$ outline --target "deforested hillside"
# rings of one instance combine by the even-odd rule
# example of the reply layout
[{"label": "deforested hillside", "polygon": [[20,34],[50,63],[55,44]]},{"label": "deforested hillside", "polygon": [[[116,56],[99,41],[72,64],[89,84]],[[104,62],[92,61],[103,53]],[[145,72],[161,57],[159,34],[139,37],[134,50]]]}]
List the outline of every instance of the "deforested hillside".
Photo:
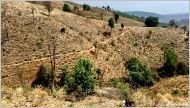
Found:
[{"label": "deforested hillside", "polygon": [[[22,82],[28,86],[32,84],[35,79],[40,66],[43,64],[50,64],[50,46],[53,39],[56,40],[55,47],[55,80],[58,81],[60,77],[60,69],[62,69],[63,65],[68,65],[68,69],[71,74],[75,68],[76,70],[76,62],[81,56],[89,58],[92,62],[93,66],[92,70],[96,74],[98,68],[102,73],[102,86],[108,86],[109,81],[114,78],[122,78],[128,75],[128,71],[125,66],[126,61],[133,57],[138,59],[149,68],[154,71],[162,67],[166,60],[164,55],[168,47],[173,48],[177,56],[177,61],[183,62],[184,64],[188,66],[189,59],[188,54],[189,49],[188,46],[188,37],[186,32],[178,28],[147,27],[143,27],[144,24],[135,20],[121,17],[113,29],[110,29],[108,25],[108,21],[111,16],[111,12],[105,11],[108,15],[105,14],[105,19],[101,20],[97,18],[91,18],[96,14],[91,14],[94,12],[84,12],[84,15],[79,15],[72,12],[66,12],[61,9],[61,5],[65,2],[53,2],[55,7],[49,14],[46,7],[39,3],[34,4],[29,2],[11,2],[2,2],[2,12],[1,10],[2,20],[1,55],[2,67],[1,65],[2,73],[2,85],[5,87],[16,87]],[[95,100],[89,100],[88,105],[92,101],[96,101],[100,98],[107,102],[108,100],[101,97],[101,93],[98,92],[98,98],[94,97]],[[117,101],[113,100],[109,103],[110,107],[115,105],[110,103],[112,102],[119,107],[122,101]],[[22,81],[19,80],[18,68],[22,70]],[[152,93],[157,86],[156,84],[151,90]],[[125,25],[123,29],[121,27],[121,22]],[[43,103],[46,107],[49,103]],[[34,106],[39,106],[43,104],[37,105],[37,102]],[[67,105],[71,105],[73,103],[66,103]],[[138,100],[137,105],[141,106],[139,102]],[[82,104],[77,103],[77,107]],[[186,81],[187,77],[182,78]],[[19,104],[19,106],[26,105],[24,104]],[[144,91],[138,91],[143,94]],[[5,88],[3,91],[6,95]],[[92,16],[90,18],[86,15]],[[49,99],[53,98],[48,96]],[[165,80],[163,77],[163,83]],[[48,92],[42,92],[45,94]],[[185,100],[185,106],[187,101]],[[6,103],[8,101],[2,101]],[[163,104],[167,106],[166,103]],[[139,98],[134,94],[133,95]]]},{"label": "deforested hillside", "polygon": [[[60,57],[63,59],[57,58],[58,69],[60,64],[72,64],[72,61],[82,54],[84,54],[93,58],[95,66],[100,67],[106,72],[105,76],[106,80],[111,75],[115,76],[115,75],[119,76],[125,73],[123,65],[124,61],[131,57],[138,57],[144,62],[148,63],[153,67],[159,67],[163,62],[163,55],[164,47],[171,46],[175,48],[178,55],[178,59],[184,61],[188,64],[188,55],[187,42],[184,40],[188,37],[181,30],[162,28],[132,27],[125,27],[123,31],[121,31],[118,23],[112,33],[112,36],[108,37],[103,36],[102,32],[105,32],[104,26],[107,26],[107,22],[99,20],[90,19],[56,9],[51,12],[50,20],[49,21],[48,12],[44,6],[39,5],[35,5],[35,9],[34,20],[31,9],[32,4],[27,2],[11,2],[9,3],[3,4],[2,21],[2,59],[3,79],[9,80],[13,82],[17,82],[9,78],[14,76],[14,72],[10,71],[16,66],[20,66],[26,69],[25,74],[27,74],[26,79],[32,81],[32,76],[35,75],[38,65],[43,62],[47,62],[49,57],[48,46],[48,39],[52,35],[56,35],[58,42],[58,44],[56,52],[56,56]],[[60,30],[65,27],[65,33],[62,33]],[[95,52],[93,54],[89,52]],[[5,83],[9,83],[7,80]],[[97,46],[95,49],[95,45]]]}]

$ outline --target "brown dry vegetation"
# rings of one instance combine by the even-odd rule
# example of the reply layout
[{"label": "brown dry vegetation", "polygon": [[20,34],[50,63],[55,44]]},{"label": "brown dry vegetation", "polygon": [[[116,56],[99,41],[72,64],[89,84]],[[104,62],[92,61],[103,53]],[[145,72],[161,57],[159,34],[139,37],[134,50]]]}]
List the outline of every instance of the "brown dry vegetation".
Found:
[{"label": "brown dry vegetation", "polygon": [[[68,64],[70,69],[72,69],[77,59],[82,55],[89,57],[93,61],[94,68],[100,68],[104,73],[103,81],[106,82],[112,78],[125,76],[126,71],[124,65],[125,61],[132,57],[136,57],[153,69],[161,67],[164,62],[164,50],[168,45],[174,48],[179,60],[188,64],[188,42],[184,40],[188,37],[181,31],[183,30],[157,27],[153,28],[146,27],[142,27],[144,24],[140,22],[133,20],[121,17],[119,21],[115,26],[110,37],[106,37],[102,34],[105,30],[104,26],[107,26],[107,21],[112,15],[112,13],[105,11],[105,17],[103,21],[99,19],[99,9],[93,11],[97,12],[87,12],[79,11],[83,14],[81,16],[71,13],[63,12],[62,7],[64,3],[54,2],[55,9],[51,13],[50,22],[48,16],[48,12],[45,7],[39,4],[34,5],[35,11],[35,18],[33,24],[33,17],[31,8],[33,5],[28,2],[3,2],[2,7],[2,40],[4,40],[2,43],[2,79],[3,91],[2,89],[3,98],[2,103],[17,106],[68,106],[73,104],[70,102],[64,102],[60,93],[58,97],[54,97],[46,91],[40,88],[38,89],[27,90],[20,88],[13,89],[12,86],[19,86],[19,79],[15,72],[15,68],[18,67],[23,70],[23,80],[26,85],[29,86],[35,78],[35,76],[39,66],[43,63],[49,63],[48,43],[50,36],[54,35],[57,36],[58,42],[56,53],[56,73],[58,76],[60,68],[64,64]],[[155,103],[150,101],[153,97],[151,92],[158,92],[158,97],[161,101],[163,97],[168,97],[167,99],[172,98],[169,102],[183,102],[185,103],[180,105],[187,105],[187,97],[178,96],[177,98],[170,95],[171,89],[173,89],[175,85],[171,84],[179,84],[185,87],[179,86],[180,90],[184,88],[187,93],[188,77],[176,77],[168,80],[164,79],[151,88],[135,91],[134,96],[137,100],[138,106],[144,106],[146,98],[151,102],[145,106],[151,106]],[[89,104],[94,104],[93,101],[98,103],[101,99],[103,102],[102,106],[120,106],[123,100],[117,101],[108,99],[104,97],[91,96],[89,100]],[[120,22],[125,24],[123,31],[121,31]],[[61,33],[60,31],[63,27],[66,29],[65,33]],[[166,106],[169,104],[164,101],[161,105]],[[88,98],[83,101],[85,107],[85,102],[88,102]],[[169,94],[169,96],[166,94],[159,94],[163,92]],[[169,85],[163,85],[166,81]],[[165,88],[167,88],[168,92],[164,92]],[[76,105],[80,106],[80,102],[76,103]],[[92,18],[87,18],[88,14]],[[150,36],[149,31],[153,31]],[[28,102],[23,103],[23,100]],[[32,97],[36,97],[33,100]],[[141,99],[144,102],[140,102]]]}]

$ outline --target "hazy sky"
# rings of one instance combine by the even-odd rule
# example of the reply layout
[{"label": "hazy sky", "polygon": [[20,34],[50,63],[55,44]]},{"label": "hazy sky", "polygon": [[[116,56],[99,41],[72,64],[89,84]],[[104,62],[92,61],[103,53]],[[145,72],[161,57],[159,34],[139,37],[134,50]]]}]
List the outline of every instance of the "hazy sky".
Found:
[{"label": "hazy sky", "polygon": [[176,0],[170,1],[172,0],[165,1],[167,0],[158,1],[154,0],[150,1],[151,0],[147,1],[127,0],[129,1],[125,0],[69,0],[76,2],[80,4],[84,4],[84,3],[88,4],[92,6],[96,6],[100,7],[109,5],[110,7],[116,9],[114,10],[127,11],[143,11],[156,13],[160,14],[164,14],[181,13],[185,13],[189,12],[189,1],[187,0]]}]

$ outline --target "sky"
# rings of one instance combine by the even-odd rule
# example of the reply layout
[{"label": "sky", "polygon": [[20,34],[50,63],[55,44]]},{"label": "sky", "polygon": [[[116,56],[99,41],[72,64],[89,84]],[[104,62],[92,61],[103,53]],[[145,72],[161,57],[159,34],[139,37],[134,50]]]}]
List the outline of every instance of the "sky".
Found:
[{"label": "sky", "polygon": [[132,0],[69,0],[81,4],[88,4],[92,6],[96,6],[100,7],[109,5],[112,8],[116,10],[123,11],[140,11],[151,12],[161,14],[167,14],[184,13],[188,13],[189,11],[189,1],[187,0],[166,0],[168,1],[161,0],[157,1],[155,0],[149,1],[151,0],[146,1],[140,0],[142,1]]}]

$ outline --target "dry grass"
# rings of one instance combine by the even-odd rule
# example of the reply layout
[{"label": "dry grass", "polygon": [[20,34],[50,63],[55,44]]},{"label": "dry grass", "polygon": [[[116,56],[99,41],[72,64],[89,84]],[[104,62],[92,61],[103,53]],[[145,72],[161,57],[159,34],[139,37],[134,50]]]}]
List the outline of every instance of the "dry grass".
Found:
[{"label": "dry grass", "polygon": [[[152,87],[151,88],[147,88],[135,91],[134,91],[133,95],[132,95],[135,101],[137,106],[148,106],[146,107],[155,106],[176,106],[181,106],[185,107],[188,106],[188,76],[180,76],[172,78],[161,79],[161,81],[157,83]],[[172,93],[174,89],[178,89],[180,91],[176,94],[174,94]]]}]

